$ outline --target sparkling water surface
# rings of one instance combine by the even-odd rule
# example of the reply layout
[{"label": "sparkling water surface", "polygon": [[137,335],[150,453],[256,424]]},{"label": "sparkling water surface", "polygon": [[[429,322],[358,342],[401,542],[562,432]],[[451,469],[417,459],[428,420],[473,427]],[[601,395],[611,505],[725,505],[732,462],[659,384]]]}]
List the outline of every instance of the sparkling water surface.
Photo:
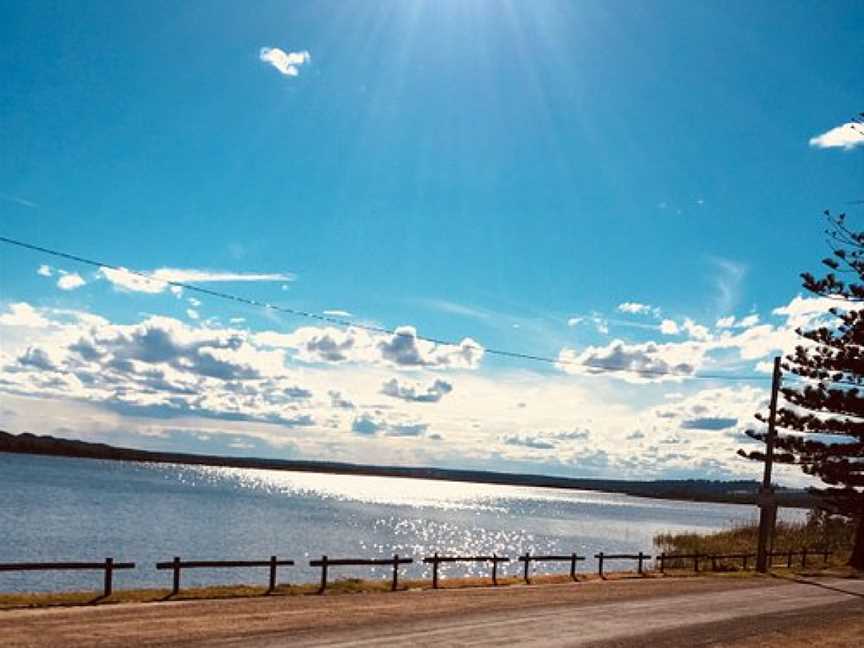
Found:
[{"label": "sparkling water surface", "polygon": [[[589,557],[579,570],[593,570],[595,552],[653,552],[652,539],[659,532],[718,530],[757,518],[753,506],[658,500],[598,492],[411,479],[169,464],[149,464],[0,453],[0,562],[102,561],[108,556],[137,563],[137,569],[115,573],[115,588],[170,585],[170,571],[157,571],[154,564],[177,556],[190,560],[266,560],[272,555],[297,561],[297,566],[280,569],[280,582],[316,582],[320,571],[307,565],[314,558],[407,556],[417,559],[433,553],[470,555],[498,553],[515,559],[498,573],[518,573],[518,553],[578,553]],[[0,591],[76,590],[101,588],[101,572],[52,572],[0,572]],[[267,583],[267,569],[184,570],[183,585]],[[389,577],[388,568],[335,568],[331,577]],[[442,567],[442,575],[488,574],[488,565],[456,564]],[[417,564],[402,569],[406,577],[429,576],[429,566]],[[781,510],[783,519],[803,519],[804,510]],[[540,565],[536,571],[555,570],[555,565]]]}]

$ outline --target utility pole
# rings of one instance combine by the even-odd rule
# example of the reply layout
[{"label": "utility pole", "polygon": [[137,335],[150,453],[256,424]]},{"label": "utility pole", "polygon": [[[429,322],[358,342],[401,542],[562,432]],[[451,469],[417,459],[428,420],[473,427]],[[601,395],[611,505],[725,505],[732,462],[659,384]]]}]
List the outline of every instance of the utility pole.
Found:
[{"label": "utility pole", "polygon": [[769,565],[768,549],[769,541],[773,538],[777,507],[775,492],[771,485],[774,451],[776,432],[775,426],[778,394],[781,380],[781,372],[780,365],[781,359],[778,355],[774,360],[772,386],[764,467],[763,480],[757,502],[760,509],[760,517],[757,556],[757,572],[766,573]]}]

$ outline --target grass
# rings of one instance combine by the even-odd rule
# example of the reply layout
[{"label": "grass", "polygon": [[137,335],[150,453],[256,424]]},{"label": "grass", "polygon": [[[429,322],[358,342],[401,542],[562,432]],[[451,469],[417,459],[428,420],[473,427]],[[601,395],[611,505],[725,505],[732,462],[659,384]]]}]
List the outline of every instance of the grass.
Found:
[{"label": "grass", "polygon": [[[119,603],[150,603],[166,601],[184,601],[273,596],[298,596],[318,594],[318,584],[279,585],[274,592],[268,594],[266,587],[245,584],[203,587],[182,588],[177,596],[172,596],[169,589],[141,589],[117,590],[107,598],[96,592],[72,592],[0,593],[0,609],[34,608]],[[328,583],[326,595],[341,595],[390,592],[391,584],[390,579],[370,580],[349,578],[336,580]],[[491,577],[467,577],[463,578],[440,578],[439,589],[459,589],[493,586]],[[531,577],[531,585],[563,584],[572,582],[568,574],[536,574]],[[399,581],[399,591],[427,589],[432,589],[431,580],[405,579]],[[524,585],[524,579],[514,576],[502,576],[498,578],[499,587]],[[632,572],[609,572],[603,580],[613,581],[640,577]],[[602,580],[595,574],[578,573],[578,582]],[[647,571],[643,578],[651,578],[659,576]]]},{"label": "grass", "polygon": [[[814,511],[809,514],[807,521],[798,523],[778,522],[776,526],[773,550],[778,552],[808,549],[827,549],[831,551],[830,566],[840,566],[845,564],[851,552],[854,532],[854,523],[841,518]],[[653,539],[657,552],[692,554],[718,554],[755,553],[758,539],[758,524],[739,524],[723,531],[706,534],[691,533],[669,534],[659,534]],[[728,570],[740,568],[741,561],[721,561],[722,568]]]}]

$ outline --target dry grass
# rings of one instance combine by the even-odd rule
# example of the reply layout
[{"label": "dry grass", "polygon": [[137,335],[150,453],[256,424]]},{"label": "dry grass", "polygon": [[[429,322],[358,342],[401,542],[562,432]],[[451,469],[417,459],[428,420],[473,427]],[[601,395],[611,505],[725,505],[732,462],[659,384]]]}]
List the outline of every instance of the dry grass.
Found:
[{"label": "dry grass", "polygon": [[[0,593],[0,610],[7,609],[123,603],[149,603],[165,601],[178,601],[283,596],[318,595],[318,584],[279,585],[274,592],[268,593],[266,587],[246,585],[233,585],[184,588],[175,596],[171,595],[170,589],[139,589],[117,590],[107,598],[96,592],[20,593]],[[327,585],[326,595],[340,595],[390,592],[391,584],[390,579],[370,580],[350,578],[334,580]],[[457,589],[493,587],[492,579],[487,577],[445,578],[439,579],[439,589],[450,590]],[[530,585],[558,584],[572,582],[568,574],[537,574],[531,576]],[[655,578],[660,575],[648,571],[641,577],[632,572],[608,572],[602,580],[617,581],[626,579]],[[399,590],[432,589],[431,580],[405,579],[399,581]],[[521,577],[501,576],[497,579],[500,587],[525,585]],[[601,580],[596,574],[578,573],[578,582]]]},{"label": "dry grass", "polygon": [[[836,566],[845,564],[851,551],[855,525],[845,519],[812,512],[806,522],[798,523],[778,522],[775,533],[774,551],[799,551],[803,549],[827,549],[831,551],[830,564]],[[707,534],[688,533],[656,535],[654,542],[657,552],[691,554],[719,554],[756,553],[758,530],[758,524],[735,525],[728,530]],[[727,560],[718,565],[727,571],[741,568],[741,560]]]}]

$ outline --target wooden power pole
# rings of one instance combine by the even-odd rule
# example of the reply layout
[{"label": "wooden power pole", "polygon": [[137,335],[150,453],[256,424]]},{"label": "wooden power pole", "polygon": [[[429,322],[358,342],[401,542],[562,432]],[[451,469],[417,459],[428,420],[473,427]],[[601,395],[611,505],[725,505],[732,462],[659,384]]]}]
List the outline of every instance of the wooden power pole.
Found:
[{"label": "wooden power pole", "polygon": [[780,356],[774,358],[772,385],[764,467],[763,479],[758,498],[758,505],[760,509],[760,519],[757,552],[757,572],[766,573],[770,562],[768,554],[769,543],[773,537],[777,506],[775,493],[771,483],[776,432],[775,425],[778,395],[781,379]]}]

